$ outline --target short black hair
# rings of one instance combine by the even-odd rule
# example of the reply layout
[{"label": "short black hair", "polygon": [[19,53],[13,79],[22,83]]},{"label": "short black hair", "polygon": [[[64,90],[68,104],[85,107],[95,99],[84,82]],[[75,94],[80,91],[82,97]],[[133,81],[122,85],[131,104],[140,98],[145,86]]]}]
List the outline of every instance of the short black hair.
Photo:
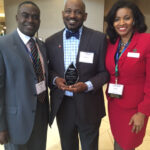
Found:
[{"label": "short black hair", "polygon": [[135,3],[128,1],[124,0],[120,0],[116,2],[112,7],[108,13],[105,20],[107,23],[107,27],[106,32],[109,38],[111,43],[115,43],[119,35],[116,32],[113,26],[114,21],[116,14],[117,10],[121,8],[127,8],[131,9],[133,15],[134,23],[134,30],[140,33],[142,33],[146,31],[147,29],[147,27],[145,23],[145,18],[141,11],[140,10],[136,5]]},{"label": "short black hair", "polygon": [[22,5],[26,4],[30,4],[36,7],[39,11],[40,14],[40,7],[39,9],[38,5],[31,1],[25,1],[21,3],[18,5],[17,13],[19,11]]}]

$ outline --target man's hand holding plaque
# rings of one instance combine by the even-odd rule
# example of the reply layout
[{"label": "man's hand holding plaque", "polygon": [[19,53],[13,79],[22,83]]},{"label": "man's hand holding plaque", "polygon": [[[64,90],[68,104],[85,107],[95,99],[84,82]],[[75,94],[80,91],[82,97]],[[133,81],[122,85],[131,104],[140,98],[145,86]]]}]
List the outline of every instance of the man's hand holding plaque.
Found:
[{"label": "man's hand holding plaque", "polygon": [[86,91],[88,89],[87,85],[83,82],[80,82],[76,83],[74,85],[70,85],[68,91],[70,91],[74,93],[78,93]]},{"label": "man's hand holding plaque", "polygon": [[69,88],[66,84],[66,83],[65,79],[58,77],[57,77],[55,81],[56,84],[59,89],[64,90],[65,90]]}]

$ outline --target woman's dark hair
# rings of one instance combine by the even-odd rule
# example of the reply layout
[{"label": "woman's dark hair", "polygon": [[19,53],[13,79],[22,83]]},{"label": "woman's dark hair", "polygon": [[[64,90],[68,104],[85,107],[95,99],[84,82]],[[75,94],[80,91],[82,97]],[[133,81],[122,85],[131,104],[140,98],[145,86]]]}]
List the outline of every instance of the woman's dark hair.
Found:
[{"label": "woman's dark hair", "polygon": [[115,19],[117,10],[121,8],[128,8],[132,10],[133,17],[134,21],[134,25],[133,26],[135,31],[139,31],[137,32],[142,33],[146,31],[147,29],[147,27],[145,23],[145,19],[144,16],[138,7],[132,2],[127,1],[123,0],[119,0],[121,1],[116,2],[112,7],[108,13],[106,17],[106,18],[105,22],[106,21],[108,26],[107,27],[106,32],[109,37],[111,43],[115,43],[119,35],[116,32],[113,26],[114,20]]}]

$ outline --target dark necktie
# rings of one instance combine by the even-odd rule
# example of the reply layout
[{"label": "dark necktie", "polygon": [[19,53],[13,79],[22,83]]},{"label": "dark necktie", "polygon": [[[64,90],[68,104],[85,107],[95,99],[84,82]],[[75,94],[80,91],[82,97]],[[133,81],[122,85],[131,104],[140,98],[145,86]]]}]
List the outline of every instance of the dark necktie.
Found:
[{"label": "dark necktie", "polygon": [[67,30],[66,33],[66,39],[69,39],[71,37],[76,37],[74,38],[79,39],[79,31],[75,32],[71,32]]},{"label": "dark necktie", "polygon": [[[38,83],[44,80],[44,77],[41,63],[39,53],[38,55],[38,51],[35,41],[31,38],[28,43],[29,47],[31,51],[33,64],[33,66],[38,82]],[[44,102],[45,98],[46,95],[44,94],[46,94],[45,91],[43,92],[38,95],[37,96],[37,97],[40,102]]]}]

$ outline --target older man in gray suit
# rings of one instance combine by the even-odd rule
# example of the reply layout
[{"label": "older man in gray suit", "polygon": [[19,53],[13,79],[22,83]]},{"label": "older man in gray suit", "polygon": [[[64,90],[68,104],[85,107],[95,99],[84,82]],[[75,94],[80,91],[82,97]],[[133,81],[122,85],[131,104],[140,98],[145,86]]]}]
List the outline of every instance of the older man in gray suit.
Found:
[{"label": "older man in gray suit", "polygon": [[47,82],[47,62],[45,52],[45,48],[44,43],[34,37],[34,34],[38,31],[40,23],[40,11],[38,6],[34,3],[30,1],[25,1],[19,5],[17,13],[16,18],[18,24],[18,28],[12,33],[1,38],[0,39],[0,143],[5,145],[5,150],[45,150],[46,146],[46,140],[48,120],[48,107]]},{"label": "older man in gray suit", "polygon": [[54,117],[57,116],[57,122],[59,130],[61,140],[62,150],[79,150],[78,141],[78,133],[81,141],[82,150],[98,150],[98,143],[99,127],[101,122],[101,118],[105,115],[104,101],[103,97],[102,86],[107,82],[108,78],[108,74],[105,68],[106,39],[104,34],[94,30],[88,28],[82,25],[85,20],[86,20],[87,14],[85,11],[85,5],[82,0],[66,0],[64,11],[62,12],[64,23],[66,28],[50,37],[46,41],[47,51],[49,62],[49,70],[51,93],[51,107],[50,124],[52,124]]}]

